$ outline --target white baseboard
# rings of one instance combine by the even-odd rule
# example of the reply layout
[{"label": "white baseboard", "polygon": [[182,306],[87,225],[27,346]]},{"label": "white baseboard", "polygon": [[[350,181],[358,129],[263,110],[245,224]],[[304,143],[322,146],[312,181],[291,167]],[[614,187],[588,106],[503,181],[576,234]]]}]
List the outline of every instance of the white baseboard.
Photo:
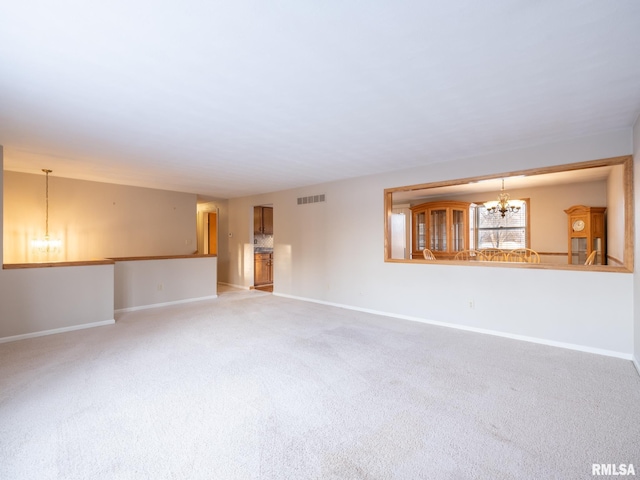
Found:
[{"label": "white baseboard", "polygon": [[24,334],[0,338],[0,343],[4,343],[43,336],[61,333],[90,328],[116,324],[114,319],[113,319],[103,321],[71,326],[48,330]]},{"label": "white baseboard", "polygon": [[[435,321],[417,317],[380,311],[313,299],[278,293],[274,292],[273,295],[277,296],[327,305],[346,309],[384,316],[419,322],[427,324],[452,328],[478,333],[486,334],[495,336],[562,348],[629,360],[633,360],[633,355],[621,352],[602,349],[580,345],[543,339],[521,335],[507,333],[494,330],[473,327],[445,322]],[[640,372],[639,364],[635,363],[638,370]]]},{"label": "white baseboard", "polygon": [[636,369],[638,374],[640,375],[640,362],[636,356],[634,354],[632,361]]},{"label": "white baseboard", "polygon": [[129,312],[148,309],[155,308],[163,307],[173,305],[188,303],[206,300],[214,299],[218,297],[217,293],[216,295],[206,296],[167,302],[137,306],[124,308],[120,309],[117,309],[113,312],[116,314]]}]

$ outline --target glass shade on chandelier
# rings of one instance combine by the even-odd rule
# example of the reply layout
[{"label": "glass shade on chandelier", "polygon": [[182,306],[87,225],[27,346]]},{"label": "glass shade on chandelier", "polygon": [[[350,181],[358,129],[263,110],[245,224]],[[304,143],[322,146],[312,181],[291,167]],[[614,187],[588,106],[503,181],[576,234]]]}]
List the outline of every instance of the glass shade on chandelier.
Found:
[{"label": "glass shade on chandelier", "polygon": [[44,237],[37,239],[31,240],[31,245],[33,249],[43,253],[53,253],[58,252],[62,244],[62,241],[58,239],[51,239],[49,235],[45,235]]},{"label": "glass shade on chandelier", "polygon": [[504,191],[504,179],[502,179],[502,188],[497,201],[491,201],[484,203],[484,206],[489,213],[495,214],[500,213],[502,217],[505,217],[506,213],[515,213],[520,210],[524,202],[521,200],[511,200],[509,194]]},{"label": "glass shade on chandelier", "polygon": [[49,208],[48,181],[48,177],[52,170],[46,169],[41,169],[46,175],[46,185],[45,196],[46,200],[45,213],[45,233],[44,237],[32,240],[31,243],[31,248],[37,252],[46,253],[54,253],[58,251],[62,245],[62,241],[58,239],[52,239],[49,234],[49,216],[48,212]]}]

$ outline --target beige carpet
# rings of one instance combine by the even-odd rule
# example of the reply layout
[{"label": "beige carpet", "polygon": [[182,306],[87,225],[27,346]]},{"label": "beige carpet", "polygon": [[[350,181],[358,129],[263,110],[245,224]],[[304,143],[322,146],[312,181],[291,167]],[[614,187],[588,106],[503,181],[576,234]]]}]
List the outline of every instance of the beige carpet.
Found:
[{"label": "beige carpet", "polygon": [[591,478],[592,463],[632,463],[640,471],[640,379],[628,361],[426,325],[276,297],[266,292],[224,289],[216,300],[122,314],[115,325],[20,341],[0,345],[0,479],[84,479],[572,479]]}]

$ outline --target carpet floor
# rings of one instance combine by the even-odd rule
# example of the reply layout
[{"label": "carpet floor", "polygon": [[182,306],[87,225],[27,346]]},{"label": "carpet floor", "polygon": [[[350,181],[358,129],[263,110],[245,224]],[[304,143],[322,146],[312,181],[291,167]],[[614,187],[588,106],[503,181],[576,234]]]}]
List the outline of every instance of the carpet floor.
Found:
[{"label": "carpet floor", "polygon": [[395,319],[279,297],[263,292],[225,288],[215,300],[121,314],[114,325],[0,344],[0,478],[9,480],[86,479],[591,479],[592,463],[633,464],[640,476],[640,378],[629,361]]}]

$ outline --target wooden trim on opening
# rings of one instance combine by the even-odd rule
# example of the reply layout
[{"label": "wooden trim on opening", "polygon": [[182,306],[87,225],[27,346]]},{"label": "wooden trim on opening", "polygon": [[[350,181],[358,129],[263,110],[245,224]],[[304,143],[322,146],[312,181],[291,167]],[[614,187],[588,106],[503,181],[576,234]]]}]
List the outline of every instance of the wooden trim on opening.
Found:
[{"label": "wooden trim on opening", "polygon": [[433,260],[415,259],[410,261],[401,259],[392,259],[386,261],[389,263],[406,263],[415,264],[440,265],[481,267],[492,268],[519,268],[549,270],[563,270],[616,273],[632,273],[625,267],[620,267],[608,265],[583,265],[531,263],[512,262],[472,261],[446,260]]},{"label": "wooden trim on opening", "polygon": [[624,163],[624,169],[623,182],[625,207],[624,214],[625,228],[624,253],[623,264],[629,271],[633,271],[634,267],[634,238],[635,233],[634,206],[633,173],[633,157],[629,155]]},{"label": "wooden trim on opening", "polygon": [[153,256],[125,257],[116,257],[108,259],[115,262],[130,261],[158,260],[169,259],[195,258],[217,257],[217,254],[189,254],[187,255],[175,255]]},{"label": "wooden trim on opening", "polygon": [[173,259],[190,258],[218,257],[214,254],[191,254],[189,255],[178,255],[156,256],[127,257],[109,258],[109,259],[85,261],[53,262],[29,263],[3,264],[3,269],[16,269],[39,268],[62,267],[84,266],[107,265],[112,265],[117,262],[126,261],[151,260]]},{"label": "wooden trim on opening", "polygon": [[392,207],[392,192],[388,190],[385,190],[384,199],[385,210],[384,215],[384,255],[385,261],[391,259],[392,255],[392,250],[391,240],[392,234],[391,229]]},{"label": "wooden trim on opening", "polygon": [[16,269],[39,268],[62,267],[87,266],[104,265],[112,265],[115,263],[113,260],[105,259],[106,260],[84,261],[60,262],[25,263],[13,264],[3,264],[3,269]]},{"label": "wooden trim on opening", "polygon": [[[493,267],[530,268],[564,270],[580,270],[631,273],[634,268],[634,215],[633,168],[633,159],[631,155],[622,156],[588,161],[494,174],[433,182],[384,189],[384,261],[392,263],[420,263],[452,265],[456,264]],[[624,165],[623,181],[624,199],[624,257],[620,267],[609,265],[598,266],[594,265],[586,267],[582,265],[544,264],[523,264],[511,265],[504,263],[497,262],[492,265],[484,262],[455,262],[448,260],[425,261],[418,259],[391,259],[391,225],[392,201],[393,193],[459,185],[486,180],[524,175],[529,176],[579,170],[612,165]]]}]

